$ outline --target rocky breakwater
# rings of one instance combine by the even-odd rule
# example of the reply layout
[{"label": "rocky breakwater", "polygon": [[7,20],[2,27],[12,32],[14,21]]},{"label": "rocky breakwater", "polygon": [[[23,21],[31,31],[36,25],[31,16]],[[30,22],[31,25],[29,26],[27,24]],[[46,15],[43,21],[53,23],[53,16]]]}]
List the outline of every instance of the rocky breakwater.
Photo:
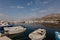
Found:
[{"label": "rocky breakwater", "polygon": [[46,36],[46,30],[44,29],[38,29],[33,32],[29,34],[29,38],[32,40],[43,40]]}]

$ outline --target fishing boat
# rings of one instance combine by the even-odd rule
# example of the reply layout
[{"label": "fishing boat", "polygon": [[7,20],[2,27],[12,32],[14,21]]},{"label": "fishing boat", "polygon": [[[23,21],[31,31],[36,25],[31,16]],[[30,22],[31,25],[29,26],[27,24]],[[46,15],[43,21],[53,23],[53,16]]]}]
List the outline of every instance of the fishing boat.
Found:
[{"label": "fishing boat", "polygon": [[29,34],[29,38],[32,40],[43,40],[46,36],[46,30],[44,29],[38,29],[33,32]]},{"label": "fishing boat", "polygon": [[55,36],[56,40],[60,40],[60,32],[56,31],[55,34]]},{"label": "fishing boat", "polygon": [[9,37],[12,38],[17,36],[24,32],[24,31],[27,29],[21,26],[16,26],[14,27],[4,27],[4,34]]},{"label": "fishing boat", "polygon": [[14,25],[8,22],[0,21],[0,33],[4,33],[4,27],[13,27]]},{"label": "fishing boat", "polygon": [[0,30],[1,32],[0,33],[2,33],[7,36],[9,37],[13,37],[12,38],[16,36],[21,33],[22,33],[27,29],[25,27],[21,26],[17,26],[13,27],[15,26],[11,23],[4,21],[0,21]]}]

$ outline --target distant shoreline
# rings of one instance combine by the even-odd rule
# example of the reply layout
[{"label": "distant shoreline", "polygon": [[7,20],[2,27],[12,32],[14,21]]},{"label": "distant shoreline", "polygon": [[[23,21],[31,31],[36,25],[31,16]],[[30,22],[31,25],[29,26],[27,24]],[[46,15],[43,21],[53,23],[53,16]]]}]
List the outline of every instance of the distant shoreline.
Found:
[{"label": "distant shoreline", "polygon": [[41,23],[43,26],[53,28],[58,28],[59,29],[60,28],[60,24],[52,23]]}]

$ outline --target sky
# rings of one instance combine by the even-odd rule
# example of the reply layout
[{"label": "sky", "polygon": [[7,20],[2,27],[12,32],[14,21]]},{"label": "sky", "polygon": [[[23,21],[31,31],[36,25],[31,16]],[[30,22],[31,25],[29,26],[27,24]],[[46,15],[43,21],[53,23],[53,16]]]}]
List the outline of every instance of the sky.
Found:
[{"label": "sky", "polygon": [[23,19],[27,19],[36,18],[40,18],[48,14],[56,13],[60,13],[60,0],[0,0],[0,19],[7,20],[12,20]]}]

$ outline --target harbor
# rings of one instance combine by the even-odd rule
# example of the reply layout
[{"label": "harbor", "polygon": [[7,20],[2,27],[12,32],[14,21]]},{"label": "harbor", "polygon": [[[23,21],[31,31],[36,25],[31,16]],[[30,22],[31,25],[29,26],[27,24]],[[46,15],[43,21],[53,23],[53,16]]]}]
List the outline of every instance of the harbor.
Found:
[{"label": "harbor", "polygon": [[0,40],[60,40],[60,0],[0,0]]},{"label": "harbor", "polygon": [[[7,23],[8,25],[6,25],[5,25],[6,24],[2,22],[2,24],[5,24],[3,25],[1,25],[0,32],[1,33],[6,36],[4,36],[4,39],[7,35],[8,38],[6,39],[10,38],[12,40],[18,40],[16,39],[21,40],[53,40],[58,39],[58,37],[57,39],[58,35],[57,36],[55,32],[57,31],[58,33],[60,30],[58,29],[48,28],[43,25],[34,23],[29,22],[31,23],[18,23],[18,25],[16,24],[13,26],[7,26],[10,25],[8,23],[7,21]],[[36,35],[36,39],[35,37]],[[52,35],[52,36],[51,37],[51,35]],[[2,38],[3,38],[3,37],[2,36]]]},{"label": "harbor", "polygon": [[[7,39],[10,38],[11,40],[17,40],[18,39],[18,40],[56,40],[59,39],[59,36],[60,34],[59,34],[60,29],[58,29],[56,28],[56,29],[54,28],[55,26],[49,26],[48,23],[51,24],[55,23],[56,21],[53,22],[53,21],[50,22],[50,21],[45,21],[43,22],[41,21],[41,22],[36,20],[27,20],[27,21],[17,22],[17,21],[12,21],[12,22],[9,22],[9,21],[0,21],[0,24],[1,26],[0,26],[0,33],[2,33],[3,35],[6,35],[4,37],[1,38],[5,38],[7,36],[8,37]],[[42,23],[44,23],[45,25],[42,25]],[[48,26],[45,26],[45,25],[48,25]],[[53,35],[51,36],[51,35]],[[47,23],[47,24],[46,23]],[[56,26],[57,27],[57,26]],[[57,31],[57,32],[56,31]],[[57,33],[58,32],[58,33]]]},{"label": "harbor", "polygon": [[[55,36],[55,31],[60,31],[59,29],[57,29],[47,28],[39,24],[38,25],[36,24],[24,24],[24,25],[27,29],[25,32],[18,36],[12,39],[14,40],[18,39],[19,40],[32,40],[29,38],[29,34],[35,31],[36,30],[41,29],[45,29],[46,31],[46,38],[43,40],[55,40],[56,39]],[[51,35],[52,35],[52,36],[51,37]]]},{"label": "harbor", "polygon": [[[4,37],[1,37],[1,40],[4,40],[2,38],[6,38],[6,40],[8,40],[9,39],[10,40],[9,38],[13,38],[24,32],[27,29],[24,27],[23,26],[19,26],[17,25],[17,26],[13,26],[13,24],[11,25],[11,23],[9,22],[2,21],[0,23],[1,26],[0,26],[0,33],[2,34],[0,36],[4,36]],[[12,39],[11,40],[12,40]]]}]

